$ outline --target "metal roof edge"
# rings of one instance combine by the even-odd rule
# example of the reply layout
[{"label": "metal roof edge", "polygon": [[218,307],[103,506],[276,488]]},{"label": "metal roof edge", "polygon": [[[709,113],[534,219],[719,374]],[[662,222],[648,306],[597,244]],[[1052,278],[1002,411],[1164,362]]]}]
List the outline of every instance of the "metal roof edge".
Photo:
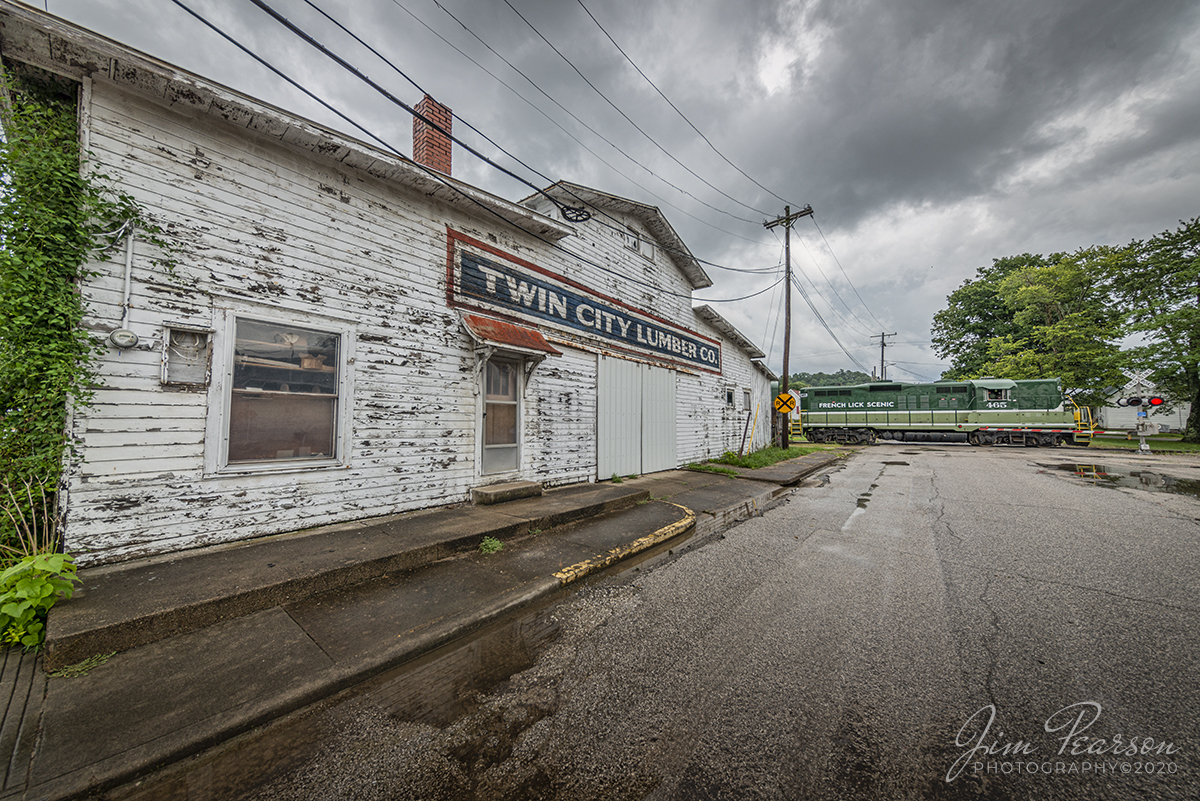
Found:
[{"label": "metal roof edge", "polygon": [[765,353],[756,346],[730,323],[720,315],[708,304],[694,307],[693,312],[735,343],[753,359],[761,359],[766,357]]},{"label": "metal roof edge", "polygon": [[172,108],[185,107],[193,113],[219,119],[223,124],[252,131],[259,135],[343,163],[349,168],[433,196],[451,206],[485,216],[495,215],[529,233],[556,241],[577,232],[571,226],[418,164],[404,155],[365,142],[175,66],[41,10],[9,0],[0,0],[0,51],[4,56],[76,79],[90,77]]},{"label": "metal roof edge", "polygon": [[563,180],[525,198],[518,202],[525,204],[541,196],[543,192],[608,210],[629,214],[637,218],[666,246],[663,250],[688,280],[694,290],[712,286],[713,282],[696,258],[660,210],[656,207],[589,187]]},{"label": "metal roof edge", "polygon": [[755,368],[765,376],[770,381],[777,381],[780,377],[772,372],[763,362],[756,360],[752,361],[752,363]]}]

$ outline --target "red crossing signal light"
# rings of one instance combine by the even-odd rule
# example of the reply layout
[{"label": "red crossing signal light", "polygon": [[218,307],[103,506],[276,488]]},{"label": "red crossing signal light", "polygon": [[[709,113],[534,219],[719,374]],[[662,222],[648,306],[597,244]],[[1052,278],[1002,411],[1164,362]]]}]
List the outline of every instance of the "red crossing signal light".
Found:
[{"label": "red crossing signal light", "polygon": [[1121,407],[1136,407],[1145,406],[1156,407],[1164,405],[1165,399],[1159,396],[1148,396],[1144,397],[1138,396],[1117,399],[1117,405]]}]

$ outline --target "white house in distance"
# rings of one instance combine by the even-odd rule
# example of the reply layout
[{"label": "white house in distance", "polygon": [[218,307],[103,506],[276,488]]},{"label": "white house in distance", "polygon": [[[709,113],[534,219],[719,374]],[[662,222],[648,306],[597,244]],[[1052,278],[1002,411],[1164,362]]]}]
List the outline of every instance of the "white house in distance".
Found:
[{"label": "white house in distance", "polygon": [[[712,282],[658,209],[564,182],[516,203],[451,178],[450,143],[434,126],[415,125],[414,161],[361,142],[200,78],[28,7],[0,1],[0,47],[6,62],[28,64],[77,81],[83,143],[92,160],[140,202],[166,232],[177,267],[172,275],[157,265],[157,250],[137,234],[80,287],[89,305],[88,327],[107,344],[94,406],[76,411],[69,425],[83,459],[70,467],[63,494],[65,547],[84,564],[102,563],[469,500],[474,487],[519,479],[555,486],[668,469],[737,449],[757,408],[750,447],[768,444],[771,378],[760,351],[709,306],[693,307],[691,294]],[[449,129],[450,111],[427,98],[419,108]]]},{"label": "white house in distance", "polygon": [[1150,408],[1123,406],[1119,406],[1117,402],[1122,398],[1161,395],[1161,390],[1147,379],[1151,371],[1126,371],[1129,382],[1111,394],[1106,404],[1097,411],[1097,424],[1100,428],[1108,430],[1134,430],[1139,420],[1138,411],[1146,411],[1146,420],[1159,424],[1163,432],[1182,432],[1186,427],[1191,407],[1190,402],[1169,403],[1159,407]]}]

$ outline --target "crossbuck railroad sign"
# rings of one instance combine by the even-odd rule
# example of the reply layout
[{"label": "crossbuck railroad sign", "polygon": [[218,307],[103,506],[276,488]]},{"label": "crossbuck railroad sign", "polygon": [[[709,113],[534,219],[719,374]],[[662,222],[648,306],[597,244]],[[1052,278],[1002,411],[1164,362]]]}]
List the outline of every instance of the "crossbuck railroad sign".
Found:
[{"label": "crossbuck railroad sign", "polygon": [[795,409],[796,403],[795,398],[789,393],[780,393],[774,400],[774,408],[779,412],[786,414],[791,412]]}]

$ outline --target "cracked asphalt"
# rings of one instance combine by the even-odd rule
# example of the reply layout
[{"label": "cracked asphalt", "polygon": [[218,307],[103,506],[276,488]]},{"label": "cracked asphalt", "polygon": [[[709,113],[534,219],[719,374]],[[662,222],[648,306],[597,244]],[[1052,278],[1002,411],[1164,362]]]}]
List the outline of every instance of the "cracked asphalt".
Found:
[{"label": "cracked asphalt", "polygon": [[[865,449],[825,477],[814,476],[783,504],[651,569],[604,580],[549,611],[560,633],[530,667],[472,702],[470,712],[447,726],[419,725],[384,716],[368,696],[309,764],[264,791],[260,798],[715,799],[1182,799],[1200,796],[1200,592],[1200,500],[1188,493],[1154,492],[1059,468],[1087,454],[1071,450],[889,444]],[[1107,470],[1200,479],[1195,460],[1112,453]],[[390,766],[390,774],[362,769],[364,764]]]}]

